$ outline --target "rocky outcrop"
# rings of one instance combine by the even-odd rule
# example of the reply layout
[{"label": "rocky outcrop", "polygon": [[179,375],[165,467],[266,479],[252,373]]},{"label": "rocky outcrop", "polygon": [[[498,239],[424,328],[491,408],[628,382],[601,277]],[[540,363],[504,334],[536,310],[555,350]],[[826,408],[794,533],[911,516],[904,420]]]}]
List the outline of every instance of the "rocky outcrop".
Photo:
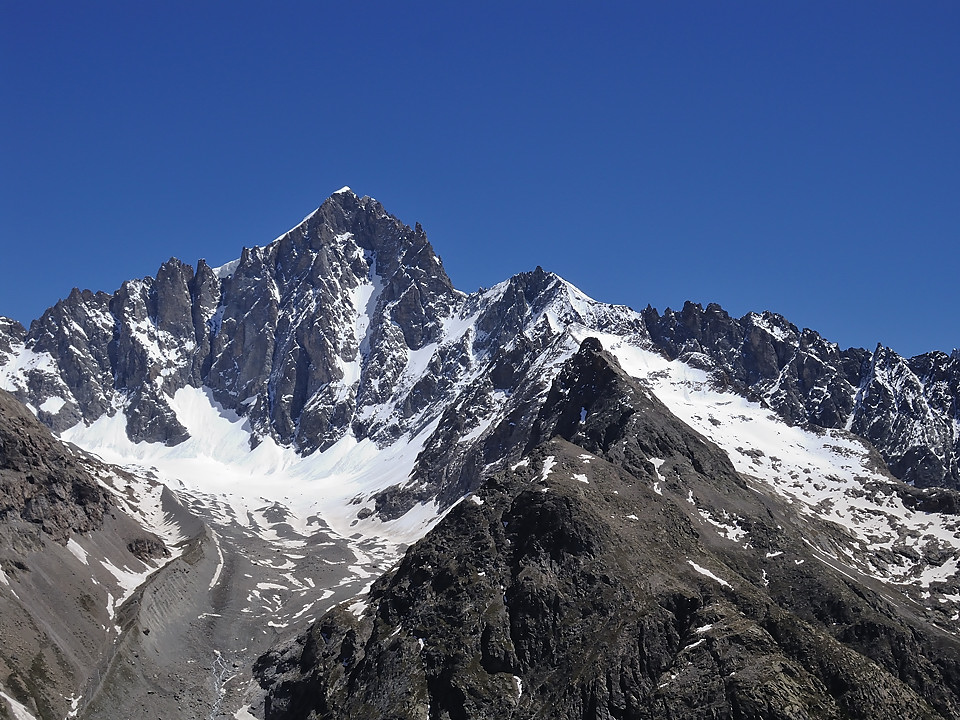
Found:
[{"label": "rocky outcrop", "polygon": [[5,391],[0,390],[0,523],[29,523],[38,526],[57,543],[65,544],[71,533],[83,533],[98,529],[102,526],[104,516],[113,506],[97,482],[30,412]]},{"label": "rocky outcrop", "polygon": [[[798,514],[787,504],[763,495],[737,475],[726,456],[678,420],[644,388],[625,375],[595,340],[588,340],[560,371],[536,420],[532,446],[514,469],[489,477],[476,494],[465,499],[360,601],[334,609],[292,642],[264,655],[254,669],[265,692],[260,709],[267,720],[385,717],[420,718],[949,718],[960,712],[960,642],[906,611],[910,603],[820,564],[798,535]],[[730,544],[704,532],[691,499],[735,513],[749,530],[744,541]],[[805,524],[811,538],[831,529]]]},{"label": "rocky outcrop", "polygon": [[[75,717],[83,686],[97,680],[98,667],[113,655],[114,619],[128,584],[136,577],[146,577],[172,553],[161,540],[124,512],[121,500],[142,504],[144,497],[133,498],[125,473],[60,443],[36,417],[9,394],[0,389],[0,638],[0,690],[38,720]],[[8,717],[7,700],[0,700],[0,715]]]},{"label": "rocky outcrop", "polygon": [[878,346],[861,383],[851,424],[851,429],[874,444],[884,455],[893,473],[907,481],[921,487],[942,486],[960,488],[960,435],[958,431],[958,404],[960,400],[960,360],[942,353],[929,353],[906,361],[888,348]]},{"label": "rocky outcrop", "polygon": [[14,347],[23,343],[26,337],[26,329],[18,322],[9,318],[0,317],[0,353],[11,355],[14,351]]}]

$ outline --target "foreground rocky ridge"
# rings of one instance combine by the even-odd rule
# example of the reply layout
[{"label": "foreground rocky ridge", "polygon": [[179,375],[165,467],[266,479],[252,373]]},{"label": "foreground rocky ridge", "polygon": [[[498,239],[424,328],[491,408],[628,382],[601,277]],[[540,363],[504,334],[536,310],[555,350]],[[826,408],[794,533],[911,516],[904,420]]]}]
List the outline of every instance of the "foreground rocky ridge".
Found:
[{"label": "foreground rocky ridge", "polygon": [[[802,518],[788,504],[740,478],[723,452],[689,429],[589,339],[562,370],[538,416],[529,452],[511,470],[489,477],[477,493],[464,500],[359,602],[333,610],[293,642],[262,657],[255,670],[265,691],[261,709],[266,720],[384,717],[403,718],[951,718],[960,713],[960,641],[923,621],[921,607],[885,587],[823,565],[799,535],[804,534],[818,546],[827,546],[838,529]],[[737,514],[746,534],[734,541],[703,528],[701,509]]]},{"label": "foreground rocky ridge", "polygon": [[0,639],[0,690],[6,702],[0,702],[0,717],[8,717],[8,703],[20,712],[15,719],[76,717],[83,687],[99,682],[99,672],[115,655],[113,643],[121,632],[116,620],[131,581],[142,582],[172,555],[163,540],[123,511],[118,500],[101,480],[110,472],[93,458],[61,444],[37,418],[11,396],[0,389]]}]

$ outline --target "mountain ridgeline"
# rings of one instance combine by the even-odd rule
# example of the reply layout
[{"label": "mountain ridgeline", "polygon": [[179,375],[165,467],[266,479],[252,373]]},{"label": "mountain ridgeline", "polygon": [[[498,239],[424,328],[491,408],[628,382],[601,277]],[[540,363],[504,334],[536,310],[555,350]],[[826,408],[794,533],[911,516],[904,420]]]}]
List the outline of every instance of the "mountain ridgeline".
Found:
[{"label": "mountain ridgeline", "polygon": [[[553,320],[597,325],[597,331],[629,332],[666,356],[708,370],[719,385],[766,403],[789,423],[848,429],[873,443],[896,476],[918,486],[960,487],[960,353],[932,352],[906,360],[887,348],[842,350],[810,329],[799,330],[781,316],[767,312],[732,318],[718,306],[687,303],[679,312],[608,307],[588,318],[580,306],[562,301],[570,286],[541,269],[513,277],[497,291],[467,295],[455,290],[419,224],[413,230],[385,212],[377,201],[345,190],[334,195],[295,228],[265,247],[245,249],[238,261],[213,270],[201,259],[195,269],[173,258],[152,277],[126,282],[114,295],[75,290],[25,329],[13,321],[0,323],[0,353],[19,346],[45,361],[28,364],[10,389],[56,431],[121,411],[130,440],[175,444],[188,436],[166,399],[183,386],[208,387],[219,404],[249,418],[254,442],[268,436],[305,454],[330,447],[348,433],[386,445],[406,432],[422,430],[443,408],[467,401],[490,404],[493,390],[518,391],[526,372],[562,329],[527,327],[550,303],[564,305]],[[473,321],[460,343],[433,354],[450,323]],[[460,476],[459,461],[442,482],[464,490],[477,480]],[[423,365],[415,383],[402,382],[414,355]],[[456,381],[469,375],[477,380],[470,389]],[[440,489],[433,482],[420,499]]]}]

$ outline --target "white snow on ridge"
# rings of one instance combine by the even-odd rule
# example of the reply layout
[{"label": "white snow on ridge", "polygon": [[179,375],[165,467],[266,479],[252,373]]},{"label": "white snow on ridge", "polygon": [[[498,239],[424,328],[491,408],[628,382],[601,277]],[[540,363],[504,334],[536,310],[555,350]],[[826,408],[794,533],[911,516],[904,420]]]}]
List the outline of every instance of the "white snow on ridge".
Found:
[{"label": "white snow on ridge", "polygon": [[215,275],[222,280],[232,276],[235,272],[241,261],[241,257],[212,269]]},{"label": "white snow on ridge", "polygon": [[26,348],[22,343],[13,343],[12,348],[12,354],[8,355],[6,363],[0,366],[0,388],[12,392],[23,386],[25,377],[31,372],[38,371],[46,375],[59,377],[59,368],[53,356],[46,352],[38,353]]},{"label": "white snow on ridge", "polygon": [[766,316],[756,313],[750,313],[748,316],[753,325],[763,329],[779,341],[784,342],[789,342],[792,338],[786,331],[774,324]]}]

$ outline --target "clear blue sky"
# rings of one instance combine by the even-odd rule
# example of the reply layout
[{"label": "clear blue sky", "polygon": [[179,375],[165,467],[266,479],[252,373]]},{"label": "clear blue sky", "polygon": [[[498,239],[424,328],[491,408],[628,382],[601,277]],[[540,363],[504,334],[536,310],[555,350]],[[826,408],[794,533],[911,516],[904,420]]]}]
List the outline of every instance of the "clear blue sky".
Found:
[{"label": "clear blue sky", "polygon": [[905,355],[960,345],[960,2],[482,2],[60,2],[0,0],[0,312],[27,323],[75,286],[114,291],[124,279],[149,275],[170,256],[219,264],[237,257],[243,246],[269,243],[343,185],[373,196],[409,225],[420,220],[457,286],[469,291],[542,264],[598,299],[641,307],[718,302],[735,315],[770,309],[845,346],[889,345]]}]

